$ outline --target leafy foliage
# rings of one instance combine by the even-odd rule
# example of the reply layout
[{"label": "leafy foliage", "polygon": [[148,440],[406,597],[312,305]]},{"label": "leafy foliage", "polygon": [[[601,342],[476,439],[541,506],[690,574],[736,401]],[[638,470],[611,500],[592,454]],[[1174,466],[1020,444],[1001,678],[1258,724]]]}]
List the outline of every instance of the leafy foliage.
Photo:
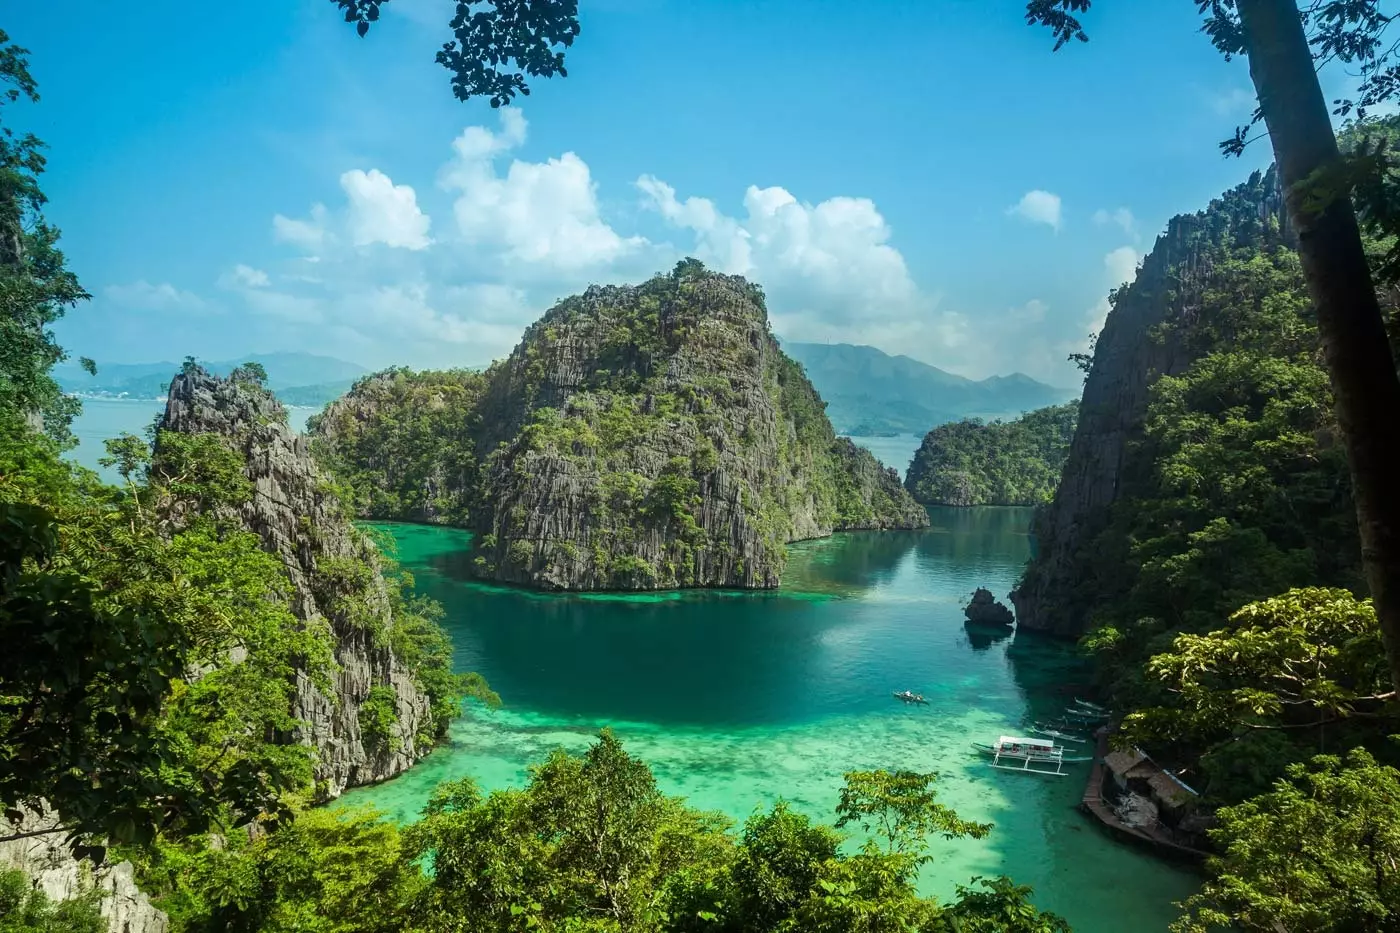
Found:
[{"label": "leafy foliage", "polygon": [[1059,482],[1077,421],[1078,403],[1071,403],[1032,411],[1010,422],[969,419],[939,426],[926,435],[909,468],[904,484],[916,500],[926,504],[977,505],[1035,505],[1049,500]]},{"label": "leafy foliage", "polygon": [[[1201,635],[1178,635],[1169,651],[1154,656],[1147,666],[1147,677],[1162,686],[1172,702],[1135,711],[1126,718],[1123,729],[1135,740],[1188,747],[1201,756],[1210,781],[1206,790],[1221,798],[1234,801],[1266,790],[1287,763],[1307,758],[1309,749],[1378,738],[1376,720],[1391,697],[1378,624],[1369,601],[1358,601],[1344,590],[1302,589],[1246,606],[1233,615],[1229,627]],[[1240,769],[1241,750],[1249,757],[1263,758],[1273,767]]]},{"label": "leafy foliage", "polygon": [[5,32],[0,29],[0,416],[0,430],[14,430],[13,424],[28,422],[39,424],[58,441],[70,440],[69,423],[78,409],[77,402],[64,396],[48,370],[66,356],[48,328],[70,308],[89,297],[65,266],[62,253],[57,249],[58,231],[45,222],[41,210],[46,200],[38,181],[45,167],[44,144],[32,134],[18,134],[10,123],[7,107],[21,100],[38,101],[37,86],[28,70],[28,51],[12,43]]},{"label": "leafy foliage", "polygon": [[465,525],[478,493],[479,479],[474,437],[481,423],[477,403],[486,382],[481,374],[464,370],[415,372],[399,367],[358,379],[348,394],[308,421],[314,452],[322,465],[337,478],[353,511],[361,517]]},{"label": "leafy foliage", "polygon": [[[577,0],[459,0],[450,26],[454,36],[437,54],[436,61],[450,71],[454,95],[463,102],[477,96],[487,96],[493,109],[512,102],[516,94],[530,95],[522,73],[505,70],[512,63],[531,77],[567,76],[563,52],[552,51],[556,46],[570,47],[579,33]],[[362,38],[379,18],[383,0],[332,0]]]},{"label": "leafy foliage", "polygon": [[52,903],[41,889],[34,888],[22,872],[15,870],[0,870],[0,933],[105,933],[108,923],[100,916],[96,892],[90,891],[84,896]]},{"label": "leafy foliage", "polygon": [[532,769],[526,787],[484,794],[470,779],[443,783],[433,794],[420,821],[402,830],[363,811],[312,811],[257,839],[233,838],[195,850],[165,848],[141,864],[143,882],[172,916],[176,931],[410,930],[485,933],[529,930],[610,933],[868,933],[876,931],[1063,933],[1069,929],[1060,918],[1037,911],[1029,902],[1030,891],[1006,879],[984,880],[948,906],[917,895],[913,887],[922,826],[938,831],[962,822],[934,800],[928,775],[892,775],[881,771],[849,775],[846,797],[862,815],[897,808],[903,852],[884,852],[872,841],[850,856],[840,852],[841,835],[780,803],[751,817],[736,838],[724,816],[697,811],[659,792],[651,771],[606,730],[582,756],[557,751]]},{"label": "leafy foliage", "polygon": [[1247,931],[1375,931],[1385,933],[1400,928],[1400,771],[1379,764],[1366,750],[1356,749],[1343,758],[1319,755],[1308,764],[1292,764],[1270,792],[1218,813],[1219,825],[1212,832],[1224,853],[1211,861],[1212,879],[1185,903],[1186,915],[1171,928],[1177,933],[1203,933],[1226,926]]}]

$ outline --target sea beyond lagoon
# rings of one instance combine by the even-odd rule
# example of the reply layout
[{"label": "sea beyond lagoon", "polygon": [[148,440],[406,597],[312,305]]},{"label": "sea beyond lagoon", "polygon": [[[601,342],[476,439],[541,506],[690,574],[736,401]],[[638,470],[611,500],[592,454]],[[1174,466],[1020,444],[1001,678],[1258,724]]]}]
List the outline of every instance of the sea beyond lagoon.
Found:
[{"label": "sea beyond lagoon", "polygon": [[[831,822],[844,770],[882,768],[938,771],[940,800],[968,818],[996,824],[987,840],[936,841],[920,882],[921,893],[949,895],[972,877],[1005,874],[1034,888],[1036,905],[1066,916],[1076,933],[1164,930],[1177,913],[1172,905],[1198,888],[1197,876],[1115,842],[1077,808],[1088,766],[1067,766],[1067,777],[1041,777],[996,771],[969,747],[1058,713],[1089,676],[1067,644],[1039,637],[993,637],[964,628],[961,608],[978,585],[1004,599],[1030,553],[1029,508],[931,508],[932,527],[924,531],[844,534],[792,545],[781,591],[764,593],[713,591],[555,596],[474,582],[466,572],[467,531],[393,523],[370,525],[387,533],[420,592],[443,603],[457,670],[483,672],[505,705],[492,712],[473,704],[452,729],[450,742],[396,780],[348,792],[336,806],[372,805],[400,822],[415,819],[437,782],[469,776],[488,789],[523,785],[529,767],[558,746],[580,752],[605,724],[653,769],[663,790],[740,820],[782,798],[817,819]],[[163,407],[162,401],[88,399],[73,428],[80,442],[69,458],[101,472],[102,440],[126,432],[140,435]],[[920,438],[853,438],[902,473]],[[924,694],[929,706],[905,706],[891,695],[906,688]],[[291,427],[302,430],[313,409],[291,409]]]}]

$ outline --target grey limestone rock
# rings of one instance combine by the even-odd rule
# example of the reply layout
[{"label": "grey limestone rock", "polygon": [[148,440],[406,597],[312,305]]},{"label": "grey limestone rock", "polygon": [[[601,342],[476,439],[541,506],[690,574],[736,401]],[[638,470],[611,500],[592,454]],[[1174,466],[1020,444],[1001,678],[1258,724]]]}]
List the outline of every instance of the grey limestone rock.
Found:
[{"label": "grey limestone rock", "polygon": [[1120,478],[1131,441],[1140,436],[1151,385],[1161,376],[1179,374],[1193,361],[1190,351],[1175,339],[1160,339],[1153,329],[1168,319],[1189,319],[1198,312],[1201,292],[1210,283],[1212,245],[1245,239],[1261,244],[1287,242],[1291,236],[1278,178],[1272,170],[1255,176],[1200,213],[1174,217],[1140,267],[1135,280],[1118,293],[1095,345],[1092,365],[1085,382],[1078,422],[1061,480],[1052,502],[1036,517],[1037,554],[1011,597],[1020,627],[1072,637],[1084,633],[1091,607],[1078,585],[1085,577],[1086,546],[1107,523],[1109,512],[1118,495]]},{"label": "grey limestone rock", "polygon": [[[298,739],[315,747],[318,791],[332,798],[350,787],[381,781],[399,774],[426,752],[415,736],[431,714],[429,699],[388,645],[334,608],[345,582],[326,569],[337,561],[369,565],[367,591],[356,594],[367,604],[382,632],[392,625],[390,604],[376,548],[352,523],[310,455],[308,439],[288,428],[281,403],[260,389],[209,375],[196,367],[173,378],[160,430],[196,434],[213,433],[225,439],[243,458],[254,492],[238,516],[245,528],[259,536],[265,550],[279,557],[292,584],[294,613],[310,625],[329,624],[334,643],[334,691],[328,696],[305,674],[299,675],[295,717],[307,723]],[[376,686],[390,686],[396,698],[396,740],[367,745],[359,725],[358,710]]]}]

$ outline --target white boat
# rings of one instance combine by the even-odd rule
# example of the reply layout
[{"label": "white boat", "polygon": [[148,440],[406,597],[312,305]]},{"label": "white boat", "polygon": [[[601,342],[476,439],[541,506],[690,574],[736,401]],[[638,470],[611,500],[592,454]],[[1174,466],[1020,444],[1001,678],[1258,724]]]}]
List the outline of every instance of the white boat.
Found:
[{"label": "white boat", "polygon": [[1065,774],[1062,767],[1066,763],[1086,762],[1092,760],[1089,756],[1066,758],[1063,747],[1054,745],[1052,741],[1040,738],[1000,736],[995,745],[973,744],[979,751],[992,756],[992,766],[1004,770],[1061,776]]},{"label": "white boat", "polygon": [[1073,699],[1073,706],[1090,713],[1102,715],[1106,715],[1110,712],[1106,707],[1078,698]]}]

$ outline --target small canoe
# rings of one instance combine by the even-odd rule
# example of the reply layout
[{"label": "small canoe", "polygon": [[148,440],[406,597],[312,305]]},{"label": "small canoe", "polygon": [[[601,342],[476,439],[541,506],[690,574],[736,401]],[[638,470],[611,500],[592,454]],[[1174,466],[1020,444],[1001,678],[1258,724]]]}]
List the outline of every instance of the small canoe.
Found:
[{"label": "small canoe", "polygon": [[892,696],[907,703],[914,703],[927,705],[928,701],[921,695],[909,693],[894,692]]},{"label": "small canoe", "polygon": [[1081,708],[1088,712],[1104,715],[1108,714],[1109,710],[1105,707],[1076,697],[1073,702],[1074,706]]}]

